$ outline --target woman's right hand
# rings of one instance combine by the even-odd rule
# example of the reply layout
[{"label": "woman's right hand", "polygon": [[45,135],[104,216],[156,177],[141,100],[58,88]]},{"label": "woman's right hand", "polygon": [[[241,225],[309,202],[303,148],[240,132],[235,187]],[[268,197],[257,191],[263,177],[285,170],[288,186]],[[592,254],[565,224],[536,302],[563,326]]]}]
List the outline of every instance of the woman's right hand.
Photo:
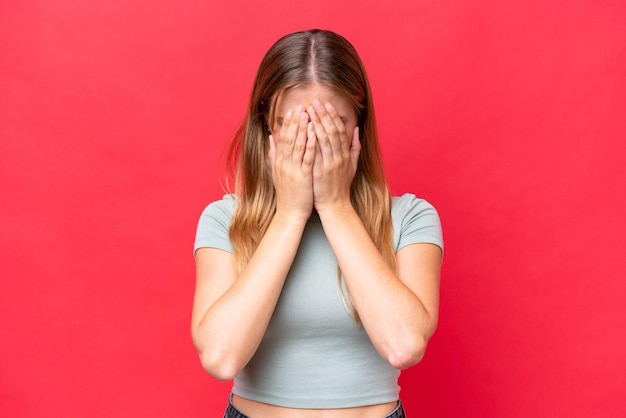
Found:
[{"label": "woman's right hand", "polygon": [[[264,336],[300,244],[306,223],[313,209],[313,166],[315,155],[316,140],[314,134],[307,136],[307,132],[312,132],[308,115],[300,105],[295,111],[289,111],[272,132],[269,139],[269,158],[277,201],[276,213],[245,267],[239,272],[235,270],[232,253],[215,248],[201,248],[196,251],[196,287],[192,317],[192,335],[204,368],[217,379],[226,381],[231,380],[245,367],[256,351]],[[225,317],[231,326],[224,327]],[[228,239],[228,231],[222,231]]]},{"label": "woman's right hand", "polygon": [[277,213],[290,214],[309,219],[313,208],[313,165],[315,157],[316,140],[313,132],[309,127],[309,117],[303,106],[299,106],[294,110],[289,110],[285,115],[276,138],[272,133],[269,137],[270,145],[269,157],[272,169],[273,182],[277,198]]},{"label": "woman's right hand", "polygon": [[[316,139],[309,124],[309,116],[301,105],[294,111],[288,111],[282,120],[277,118],[278,123],[269,138],[269,158],[277,201],[276,213],[245,267],[239,272],[235,271],[232,253],[214,248],[201,248],[196,251],[196,288],[192,318],[192,335],[204,368],[217,379],[226,381],[231,380],[245,367],[256,351],[264,336],[300,244],[306,223],[313,209],[313,166],[315,155]],[[224,326],[225,317],[231,326]]]}]

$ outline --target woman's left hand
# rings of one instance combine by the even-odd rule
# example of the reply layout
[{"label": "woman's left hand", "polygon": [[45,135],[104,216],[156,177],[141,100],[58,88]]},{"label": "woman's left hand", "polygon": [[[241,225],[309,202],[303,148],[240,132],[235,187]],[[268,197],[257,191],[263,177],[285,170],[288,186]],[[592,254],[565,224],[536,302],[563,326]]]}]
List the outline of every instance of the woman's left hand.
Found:
[{"label": "woman's left hand", "polygon": [[345,125],[335,109],[330,103],[322,104],[319,100],[315,100],[308,110],[310,121],[308,129],[315,134],[317,140],[316,153],[313,169],[313,190],[314,206],[319,213],[333,205],[337,204],[341,205],[350,204],[350,187],[356,171],[361,147],[359,139],[359,129],[357,125],[351,132],[347,132]]}]

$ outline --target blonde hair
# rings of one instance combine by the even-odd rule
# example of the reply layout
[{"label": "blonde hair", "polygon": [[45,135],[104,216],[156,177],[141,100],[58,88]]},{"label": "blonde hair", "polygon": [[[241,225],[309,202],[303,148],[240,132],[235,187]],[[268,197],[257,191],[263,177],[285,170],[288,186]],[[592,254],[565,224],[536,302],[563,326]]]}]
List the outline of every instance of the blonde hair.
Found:
[{"label": "blonde hair", "polygon": [[[363,65],[354,47],[344,38],[330,31],[312,30],[288,35],[275,42],[263,59],[258,70],[249,103],[246,118],[234,136],[228,152],[228,170],[235,182],[236,207],[229,232],[234,251],[234,263],[236,271],[241,272],[252,256],[275,214],[276,199],[268,157],[269,148],[268,135],[274,120],[274,104],[277,96],[288,89],[304,86],[316,82],[338,90],[353,104],[357,116],[360,135],[361,149],[357,170],[351,186],[351,201],[370,236],[386,262],[395,270],[396,264],[391,217],[391,200],[386,181],[378,139],[374,110],[369,82]],[[341,275],[339,271],[339,284],[342,298],[347,307],[342,288]],[[352,308],[355,319],[359,323],[357,312]]]}]

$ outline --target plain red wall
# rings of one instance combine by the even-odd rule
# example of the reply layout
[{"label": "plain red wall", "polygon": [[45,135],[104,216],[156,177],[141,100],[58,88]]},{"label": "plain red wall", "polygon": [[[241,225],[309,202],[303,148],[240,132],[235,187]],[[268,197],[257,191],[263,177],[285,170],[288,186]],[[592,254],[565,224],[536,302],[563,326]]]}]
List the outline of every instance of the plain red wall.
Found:
[{"label": "plain red wall", "polygon": [[212,417],[221,415],[230,384],[214,382],[201,368],[188,334],[194,279],[192,245],[197,219],[206,203],[220,197],[220,156],[243,114],[257,64],[277,37],[295,30],[319,27],[335,30],[350,39],[362,55],[371,77],[391,187],[395,193],[412,192],[431,201],[441,212],[446,242],[440,324],[422,363],[402,375],[402,395],[410,416],[463,417],[626,417],[626,307],[625,259],[626,9],[624,1],[452,0],[272,2],[101,0],[3,1],[0,5],[0,395],[1,417]]}]

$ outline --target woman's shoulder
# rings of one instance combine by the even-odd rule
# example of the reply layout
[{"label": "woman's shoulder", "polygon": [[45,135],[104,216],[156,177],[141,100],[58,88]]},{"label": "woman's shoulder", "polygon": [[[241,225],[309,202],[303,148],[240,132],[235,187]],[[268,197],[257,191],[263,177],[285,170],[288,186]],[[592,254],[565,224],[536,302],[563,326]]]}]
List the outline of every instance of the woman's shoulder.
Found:
[{"label": "woman's shoulder", "polygon": [[443,249],[443,241],[441,223],[438,213],[432,204],[425,199],[416,197],[414,194],[406,193],[404,195],[392,198],[392,220],[394,232],[394,241],[397,250],[406,245],[414,243],[432,243],[439,246]]},{"label": "woman's shoulder", "polygon": [[235,206],[235,200],[233,195],[225,195],[222,199],[211,202],[203,211],[198,222],[194,247],[194,254],[197,249],[207,247],[221,249],[228,252],[233,252],[232,246],[229,240],[229,230]]},{"label": "woman's shoulder", "polygon": [[233,214],[235,207],[235,196],[232,194],[226,194],[221,199],[213,201],[206,206],[203,211],[201,216],[204,217],[208,216],[222,218],[222,217],[231,218]]},{"label": "woman's shoulder", "polygon": [[436,214],[436,210],[432,204],[425,199],[417,197],[415,194],[410,193],[406,193],[400,196],[392,196],[392,217],[402,217],[408,213],[406,212],[418,212],[427,211],[425,212],[434,211]]}]

